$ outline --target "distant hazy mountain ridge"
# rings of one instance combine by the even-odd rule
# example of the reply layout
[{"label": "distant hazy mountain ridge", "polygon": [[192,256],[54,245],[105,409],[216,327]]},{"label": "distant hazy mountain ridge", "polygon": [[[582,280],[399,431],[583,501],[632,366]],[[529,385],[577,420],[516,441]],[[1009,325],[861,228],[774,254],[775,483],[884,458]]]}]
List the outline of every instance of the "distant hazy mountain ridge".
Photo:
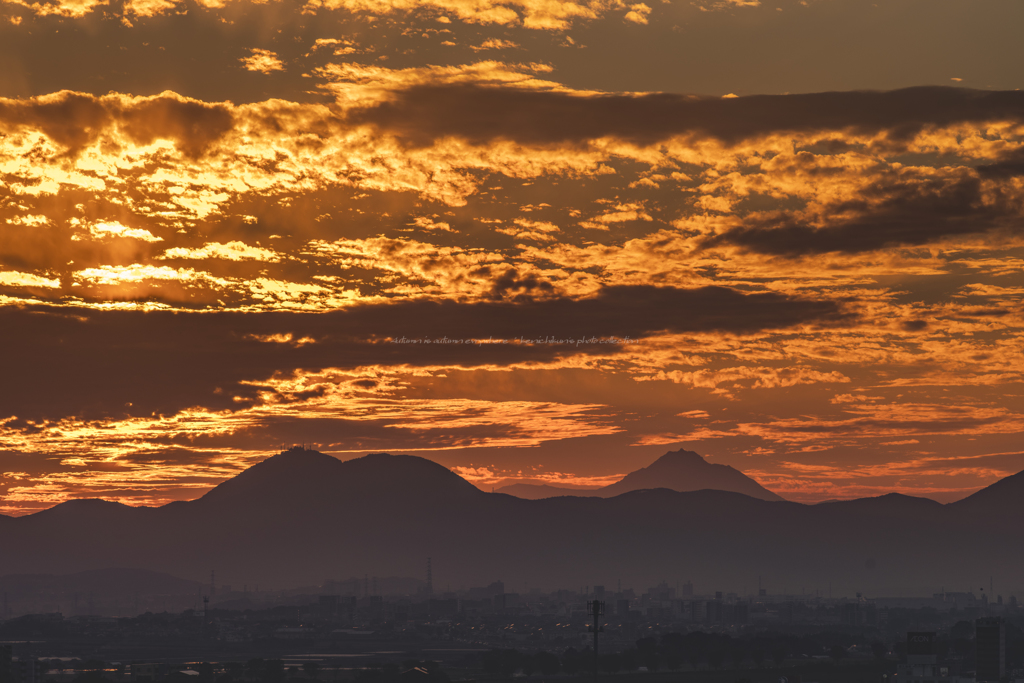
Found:
[{"label": "distant hazy mountain ridge", "polygon": [[708,463],[700,454],[682,449],[666,453],[649,466],[632,472],[616,483],[601,488],[588,490],[550,485],[514,484],[498,488],[496,492],[532,500],[561,496],[611,497],[631,491],[658,488],[665,488],[682,492],[704,490],[730,491],[769,501],[780,501],[784,499],[730,466]]},{"label": "distant hazy mountain ridge", "polygon": [[521,499],[534,500],[563,496],[589,497],[594,496],[599,496],[600,488],[592,489],[544,484],[515,483],[496,488],[494,492],[513,496]]}]

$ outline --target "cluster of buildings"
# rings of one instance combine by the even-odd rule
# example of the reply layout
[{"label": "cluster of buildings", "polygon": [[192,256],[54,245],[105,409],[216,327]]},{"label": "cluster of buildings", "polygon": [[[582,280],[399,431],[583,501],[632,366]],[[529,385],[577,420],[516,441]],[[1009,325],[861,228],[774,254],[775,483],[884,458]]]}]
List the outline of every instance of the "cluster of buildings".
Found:
[{"label": "cluster of buildings", "polygon": [[0,683],[39,683],[42,675],[45,670],[45,666],[39,659],[32,657],[14,657],[12,644],[0,644]]},{"label": "cluster of buildings", "polygon": [[1009,672],[1007,668],[1006,625],[1002,617],[985,617],[975,620],[974,671],[959,671],[951,663],[940,658],[936,649],[937,636],[936,632],[908,632],[906,644],[906,661],[899,666],[893,683],[1004,683],[1009,680],[1024,681],[1023,672]]},{"label": "cluster of buildings", "polygon": [[[500,581],[462,591],[434,593],[429,583],[412,594],[374,595],[378,581],[325,582],[316,593],[281,595],[244,593],[241,600],[224,589],[222,602],[204,600],[201,606],[178,613],[149,613],[132,617],[33,615],[0,622],[0,683],[40,683],[46,657],[84,657],[101,646],[109,656],[138,662],[125,670],[132,681],[168,680],[178,661],[242,661],[254,657],[272,657],[301,663],[304,652],[342,652],[354,669],[371,661],[378,652],[420,649],[435,658],[515,648],[526,652],[583,650],[591,644],[589,603],[603,603],[602,652],[620,652],[634,647],[639,640],[662,634],[694,631],[746,639],[772,631],[813,632],[836,630],[862,634],[863,644],[876,639],[890,644],[907,634],[905,657],[886,683],[1004,683],[1015,678],[1007,659],[1007,624],[1024,622],[1024,614],[1014,598],[989,601],[969,593],[941,593],[928,598],[826,598],[816,595],[771,595],[761,588],[756,595],[716,592],[701,594],[688,582],[673,587],[664,582],[639,593],[631,589],[588,586],[575,590],[512,592]],[[937,633],[969,622],[973,626],[976,652],[972,658],[950,657],[936,649]],[[186,683],[193,674],[184,671],[174,683]],[[14,648],[4,640],[28,642]],[[46,681],[61,681],[50,672]]]}]

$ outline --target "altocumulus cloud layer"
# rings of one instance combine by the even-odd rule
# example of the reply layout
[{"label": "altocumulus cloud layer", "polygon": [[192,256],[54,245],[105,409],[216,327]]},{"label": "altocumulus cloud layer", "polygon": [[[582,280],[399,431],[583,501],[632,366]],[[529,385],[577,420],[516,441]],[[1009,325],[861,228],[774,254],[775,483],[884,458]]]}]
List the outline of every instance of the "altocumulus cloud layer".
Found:
[{"label": "altocumulus cloud layer", "polygon": [[[341,457],[382,450],[423,453],[483,485],[518,479],[583,483],[607,481],[681,445],[737,467],[783,495],[803,501],[899,490],[949,501],[1022,467],[1020,414],[1024,179],[1024,95],[1009,88],[936,86],[908,71],[902,88],[863,90],[841,80],[816,92],[727,97],[643,85],[675,78],[657,61],[631,82],[587,67],[590,45],[609,39],[677,41],[661,32],[683,18],[723,27],[738,21],[816,21],[814,3],[777,10],[750,3],[648,4],[612,2],[267,3],[77,2],[4,3],[7,76],[0,83],[0,332],[5,389],[0,405],[3,512],[18,515],[78,495],[149,505],[192,496],[289,443],[312,441]],[[48,50],[69,68],[48,72],[31,57]],[[92,70],[78,73],[70,62],[75,45]]]}]

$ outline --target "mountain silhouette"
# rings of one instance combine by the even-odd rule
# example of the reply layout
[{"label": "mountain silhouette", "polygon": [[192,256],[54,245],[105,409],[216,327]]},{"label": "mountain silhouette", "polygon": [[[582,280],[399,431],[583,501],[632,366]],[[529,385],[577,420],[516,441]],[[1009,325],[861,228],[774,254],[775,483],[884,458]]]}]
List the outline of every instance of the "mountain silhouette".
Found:
[{"label": "mountain silhouette", "polygon": [[1024,515],[1024,472],[1018,472],[988,485],[970,496],[950,504],[950,508],[969,514],[981,514],[986,513],[1002,515],[1011,515],[1020,520]]},{"label": "mountain silhouette", "polygon": [[705,489],[736,492],[766,501],[780,501],[785,500],[729,465],[708,463],[700,454],[682,449],[667,453],[650,465],[630,473],[617,482],[597,489],[581,489],[548,485],[514,484],[498,488],[497,492],[532,500],[557,496],[610,497],[637,490],[663,488],[681,492],[694,491]]},{"label": "mountain silhouette", "polygon": [[657,488],[667,488],[677,491],[693,491],[705,489],[736,492],[763,500],[779,501],[783,499],[732,467],[727,465],[709,463],[697,453],[680,449],[667,453],[650,465],[627,475],[620,481],[605,487],[601,491],[603,496],[612,496],[635,490]]},{"label": "mountain silhouette", "polygon": [[383,496],[411,499],[440,500],[478,495],[483,492],[446,468],[432,461],[414,456],[376,453],[348,461],[342,461],[316,451],[294,448],[264,460],[215,487],[199,499],[203,506],[225,506],[234,502],[260,498],[273,507],[330,503],[338,500],[375,500]]},{"label": "mountain silhouette", "polygon": [[641,588],[667,580],[692,580],[699,590],[750,590],[760,575],[771,591],[832,588],[835,595],[921,593],[974,585],[979,573],[1007,585],[1024,561],[1024,547],[1013,542],[1019,529],[1021,475],[1014,475],[958,503],[943,505],[930,500],[899,495],[808,505],[720,490],[677,491],[650,487],[651,477],[676,486],[670,474],[689,470],[740,473],[707,463],[694,454],[673,453],[628,478],[643,488],[612,496],[564,496],[533,500],[482,491],[440,465],[415,456],[376,454],[345,461],[295,448],[258,463],[195,500],[146,509],[92,500],[71,501],[32,515],[0,520],[0,546],[18,551],[0,554],[0,574],[68,574],[112,567],[156,571],[203,583],[213,569],[222,582],[278,588],[322,584],[325,580],[364,575],[425,577],[426,557],[433,557],[434,582],[467,587],[502,579],[511,592],[523,585],[552,588],[617,582]]}]

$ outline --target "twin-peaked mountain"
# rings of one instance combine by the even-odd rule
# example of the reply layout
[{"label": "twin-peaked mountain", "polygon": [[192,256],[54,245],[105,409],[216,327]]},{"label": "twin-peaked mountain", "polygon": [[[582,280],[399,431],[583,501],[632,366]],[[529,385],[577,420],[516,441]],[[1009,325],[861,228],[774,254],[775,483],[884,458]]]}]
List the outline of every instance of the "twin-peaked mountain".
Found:
[{"label": "twin-peaked mountain", "polygon": [[532,500],[560,496],[581,496],[612,497],[631,491],[660,488],[683,492],[705,490],[729,491],[768,501],[783,501],[782,497],[766,489],[757,482],[730,466],[710,463],[693,451],[679,450],[667,453],[649,466],[627,474],[623,479],[610,485],[595,489],[583,489],[552,485],[514,484],[499,488],[497,492]]},{"label": "twin-peaked mountain", "polygon": [[[418,457],[377,454],[344,462],[316,452],[292,450],[265,460],[192,501],[151,508],[137,508],[96,500],[72,501],[30,516],[0,519],[0,574],[65,574],[109,567],[151,570],[202,582],[213,568],[223,583],[283,587],[321,583],[326,579],[356,576],[424,576],[427,556],[432,558],[434,587],[466,588],[502,579],[508,592],[617,582],[638,587],[691,579],[699,590],[749,590],[760,577],[772,592],[833,589],[833,594],[918,592],[977,589],[987,576],[1004,585],[1017,580],[1016,568],[1024,565],[1024,547],[1016,540],[1024,517],[1024,473],[1009,477],[959,502],[948,505],[901,495],[810,505],[759,497],[723,490],[676,491],[651,487],[608,497],[563,496],[533,501],[480,490],[440,465]],[[641,480],[657,469],[654,465],[624,479]]]}]

